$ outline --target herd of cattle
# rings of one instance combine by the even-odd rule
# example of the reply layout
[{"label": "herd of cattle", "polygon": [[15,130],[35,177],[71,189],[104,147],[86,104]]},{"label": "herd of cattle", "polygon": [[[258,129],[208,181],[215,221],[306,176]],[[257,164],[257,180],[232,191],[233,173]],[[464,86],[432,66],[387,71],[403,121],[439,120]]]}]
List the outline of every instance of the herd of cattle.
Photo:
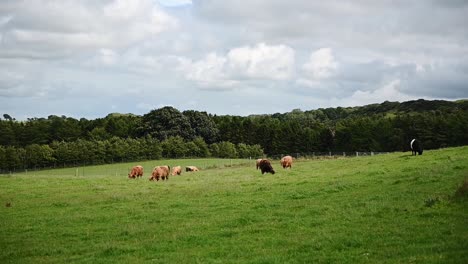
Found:
[{"label": "herd of cattle", "polygon": [[[151,181],[155,181],[153,180],[159,181],[159,179],[163,180],[167,180],[169,179],[169,175],[175,176],[176,175],[180,175],[182,172],[181,166],[176,166],[172,167],[172,172],[170,166],[164,165],[166,166],[156,166],[153,170],[151,175],[149,179]],[[138,165],[133,167],[128,175],[128,178],[133,179],[138,178],[143,176],[144,171],[142,165]],[[186,166],[186,172],[192,172],[199,171],[198,167],[192,166]]]},{"label": "herd of cattle", "polygon": [[[171,172],[171,167],[166,165],[167,166],[156,166],[153,170],[150,178],[148,179],[151,181],[159,181],[159,179],[164,180],[168,180],[169,175],[175,176],[176,175],[180,175],[182,172],[181,166],[173,166]],[[260,168],[262,174],[268,173],[275,174],[275,171],[272,166],[270,160],[266,159],[256,159],[256,167],[257,171]],[[416,155],[417,152],[421,156],[423,152],[422,145],[418,140],[414,139],[410,142],[410,147],[412,151],[412,155]],[[140,165],[134,166],[128,175],[128,178],[135,179],[143,176],[143,167]],[[290,156],[284,156],[280,161],[281,166],[285,169],[288,168],[292,168],[293,158]],[[193,166],[185,166],[186,172],[195,172],[200,170],[197,167]]]},{"label": "herd of cattle", "polygon": [[[173,176],[182,174],[181,166],[177,166],[171,167],[166,165],[164,166],[158,166],[154,167],[151,175],[149,179],[151,181],[167,180],[169,179],[169,175]],[[267,159],[258,159],[256,162],[257,169],[261,169],[262,174],[269,173],[275,174],[275,172],[272,166],[270,161]],[[128,178],[133,179],[140,178],[138,177],[143,177],[144,170],[141,164],[133,167],[128,175]],[[283,168],[291,168],[293,160],[291,156],[286,156],[281,159],[280,163]],[[186,172],[195,172],[200,170],[195,166],[186,166],[185,168]]]}]

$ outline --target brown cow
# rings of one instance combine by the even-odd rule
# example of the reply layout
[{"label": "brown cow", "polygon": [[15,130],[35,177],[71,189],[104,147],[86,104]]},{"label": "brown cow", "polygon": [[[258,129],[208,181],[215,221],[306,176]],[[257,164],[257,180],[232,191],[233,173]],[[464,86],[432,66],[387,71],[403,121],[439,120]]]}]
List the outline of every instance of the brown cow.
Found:
[{"label": "brown cow", "polygon": [[285,168],[289,168],[287,167],[291,168],[292,166],[292,162],[293,160],[291,156],[284,156],[281,160],[280,162],[282,167]]},{"label": "brown cow", "polygon": [[159,181],[159,178],[161,178],[161,180],[168,180],[169,176],[170,168],[169,166],[157,166],[153,169],[151,177],[150,176],[149,180],[152,181],[154,180]]},{"label": "brown cow", "polygon": [[260,162],[259,166],[261,170],[262,174],[269,173],[275,174],[275,172],[271,165],[271,163],[270,161],[266,159],[262,159]]},{"label": "brown cow", "polygon": [[186,172],[195,172],[200,170],[196,167],[194,166],[193,166],[186,166]]},{"label": "brown cow", "polygon": [[260,162],[264,159],[257,159],[256,162],[256,168],[258,171],[260,163]]},{"label": "brown cow", "polygon": [[128,175],[128,178],[132,178],[132,179],[140,177],[144,176],[143,175],[143,167],[140,165],[138,165],[133,167]]},{"label": "brown cow", "polygon": [[180,166],[176,166],[172,168],[172,173],[170,174],[174,176],[176,175],[180,175],[181,173],[181,168]]}]

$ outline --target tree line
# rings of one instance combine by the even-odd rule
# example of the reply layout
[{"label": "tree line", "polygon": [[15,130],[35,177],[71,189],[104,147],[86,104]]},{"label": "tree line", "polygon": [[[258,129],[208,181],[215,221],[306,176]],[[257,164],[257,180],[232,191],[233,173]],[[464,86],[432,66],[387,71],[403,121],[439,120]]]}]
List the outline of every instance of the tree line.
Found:
[{"label": "tree line", "polygon": [[[153,110],[141,116],[130,114],[110,114],[104,118],[91,120],[52,115],[46,118],[30,118],[25,121],[18,121],[6,114],[0,122],[0,144],[3,153],[16,149],[25,153],[56,151],[61,144],[87,152],[94,148],[103,150],[92,155],[76,156],[78,160],[93,157],[98,162],[104,163],[124,157],[129,159],[190,156],[197,157],[243,157],[244,148],[253,148],[268,155],[277,154],[305,153],[331,151],[403,151],[409,149],[409,141],[413,138],[418,138],[426,149],[468,145],[468,101],[417,100],[400,103],[396,102],[386,102],[359,107],[350,107],[324,108],[307,111],[296,109],[291,112],[249,116],[215,115],[193,110],[180,111],[172,107],[165,107]],[[140,149],[151,148],[146,146],[159,146],[161,150],[160,155],[136,154],[130,150],[140,143]],[[180,145],[185,144],[182,149],[167,150],[163,146],[173,141]],[[209,153],[193,151],[194,146],[200,146],[202,141],[208,146]],[[125,153],[114,151],[112,147],[115,142],[119,142],[126,148]],[[52,156],[56,162],[63,160],[54,152]],[[226,154],[227,149],[231,149],[231,154]],[[32,160],[27,164],[35,164]]]},{"label": "tree line", "polygon": [[233,158],[248,158],[259,157],[263,155],[263,151],[259,145],[234,144],[229,142],[224,141],[216,143],[208,144],[200,137],[190,141],[186,141],[179,136],[170,137],[164,141],[160,141],[150,136],[139,138],[123,138],[115,137],[105,140],[87,140],[79,139],[75,141],[68,142],[62,141],[54,141],[50,144],[32,144],[25,147],[9,146],[0,146],[0,171],[6,172],[14,170],[33,169],[48,167],[64,167],[81,165],[102,164],[121,162],[149,160],[155,160],[163,158],[187,158],[191,157],[204,158],[210,157]]}]

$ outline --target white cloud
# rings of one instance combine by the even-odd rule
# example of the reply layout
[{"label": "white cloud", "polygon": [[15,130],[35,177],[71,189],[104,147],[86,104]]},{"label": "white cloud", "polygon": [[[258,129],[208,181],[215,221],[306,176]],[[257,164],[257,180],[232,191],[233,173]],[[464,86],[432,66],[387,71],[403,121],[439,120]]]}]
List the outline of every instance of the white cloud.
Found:
[{"label": "white cloud", "polygon": [[295,53],[293,49],[285,45],[279,45],[269,46],[263,43],[260,43],[253,47],[246,46],[233,49],[228,52],[227,57],[229,69],[234,76],[261,79],[285,80],[291,78],[294,72],[295,58]]},{"label": "white cloud", "polygon": [[2,47],[0,53],[0,57],[35,57],[44,58],[58,56],[67,56],[89,50],[124,48],[160,33],[177,27],[179,20],[161,10],[158,5],[149,0],[136,1],[128,0],[117,0],[108,2],[56,1],[46,1],[16,2],[10,4],[9,13],[1,19],[0,30],[2,36]]},{"label": "white cloud", "polygon": [[117,57],[118,56],[113,50],[109,49],[100,49],[99,54],[99,58],[102,63],[106,65],[112,65],[116,63]]},{"label": "white cloud", "polygon": [[270,46],[263,43],[260,43],[253,47],[245,46],[231,49],[226,55],[219,55],[215,53],[210,53],[200,60],[194,62],[188,59],[181,59],[181,66],[178,68],[186,72],[186,78],[190,80],[195,81],[203,88],[223,89],[230,88],[250,80],[270,80],[274,81],[290,79],[294,72],[294,50],[288,46],[282,45],[276,45]]},{"label": "white cloud", "polygon": [[309,58],[308,62],[303,65],[303,69],[306,73],[306,75],[311,77],[314,79],[319,79],[328,78],[332,76],[336,71],[338,67],[338,62],[335,61],[331,48],[322,48],[318,50],[313,52],[312,52]]},{"label": "white cloud", "polygon": [[179,69],[183,71],[187,79],[194,81],[201,87],[207,89],[224,89],[233,87],[237,83],[235,80],[231,80],[225,71],[225,67],[227,59],[223,56],[220,56],[215,53],[209,53],[204,59],[197,61],[193,62],[190,60],[182,58],[181,63]]},{"label": "white cloud", "polygon": [[159,3],[164,6],[170,7],[174,7],[190,5],[192,4],[192,0],[158,0]]},{"label": "white cloud", "polygon": [[[397,79],[390,82],[375,90],[371,91],[364,91],[358,90],[353,93],[350,97],[340,98],[341,99],[333,98],[331,101],[332,105],[337,106],[359,106],[376,103],[380,103],[386,101],[398,101],[400,102],[418,99],[423,97],[410,96],[406,94],[401,91],[401,80]],[[432,99],[428,97],[424,97],[422,98]]]}]

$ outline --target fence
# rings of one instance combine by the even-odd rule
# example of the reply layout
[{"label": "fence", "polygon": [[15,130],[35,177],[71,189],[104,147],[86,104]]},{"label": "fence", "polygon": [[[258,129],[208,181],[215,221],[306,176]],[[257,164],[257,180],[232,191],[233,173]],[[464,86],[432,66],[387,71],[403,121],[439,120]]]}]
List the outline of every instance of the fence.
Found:
[{"label": "fence", "polygon": [[[127,175],[133,166],[138,164],[146,168],[145,173],[148,173],[155,165],[186,166],[198,166],[201,170],[254,164],[256,159],[261,157],[252,157],[248,159],[242,159],[198,158],[153,160],[141,161],[133,161],[131,160],[118,162],[114,162],[109,164],[82,162],[69,162],[72,164],[55,164],[52,166],[38,166],[31,168],[14,168],[10,170],[4,169],[0,169],[0,175],[9,175],[21,173],[27,174],[40,175],[42,174],[47,175],[87,176],[108,175],[113,175],[118,176]],[[390,152],[312,152],[308,153],[274,154],[265,156],[267,159],[278,160],[286,155],[290,155],[296,159],[306,159],[343,158],[370,156],[386,154]]]},{"label": "fence", "polygon": [[316,152],[302,153],[280,154],[276,154],[268,155],[267,158],[272,159],[280,159],[286,155],[289,155],[297,159],[311,159],[330,158],[351,157],[355,157],[370,156],[386,154],[391,153],[389,152],[363,152],[359,151],[351,152],[334,152],[331,151],[327,152]]},{"label": "fence", "polygon": [[108,164],[96,164],[81,162],[83,163],[77,162],[71,165],[61,164],[63,165],[55,164],[52,166],[39,166],[31,168],[14,168],[10,170],[0,170],[0,175],[26,174],[35,175],[49,175],[72,176],[88,176],[111,175],[120,176],[128,174],[133,166],[138,165],[142,165],[145,169],[145,174],[150,173],[153,167],[162,165],[177,166],[195,166],[202,170],[246,165],[250,165],[252,161],[249,159],[225,159],[215,158],[209,159],[197,158],[189,158],[187,159],[170,159],[158,160],[136,161],[126,161]]}]

